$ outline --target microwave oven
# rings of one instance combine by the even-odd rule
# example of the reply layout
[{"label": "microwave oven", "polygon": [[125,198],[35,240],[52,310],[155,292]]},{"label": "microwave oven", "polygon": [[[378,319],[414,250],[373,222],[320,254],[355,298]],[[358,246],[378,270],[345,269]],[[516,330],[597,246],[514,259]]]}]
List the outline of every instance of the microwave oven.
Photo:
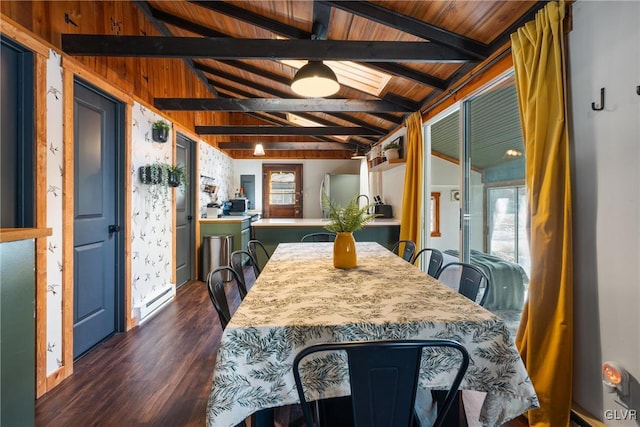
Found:
[{"label": "microwave oven", "polygon": [[248,199],[244,198],[238,199],[230,199],[225,203],[224,210],[228,212],[229,215],[239,214],[243,214],[247,211],[248,207]]}]

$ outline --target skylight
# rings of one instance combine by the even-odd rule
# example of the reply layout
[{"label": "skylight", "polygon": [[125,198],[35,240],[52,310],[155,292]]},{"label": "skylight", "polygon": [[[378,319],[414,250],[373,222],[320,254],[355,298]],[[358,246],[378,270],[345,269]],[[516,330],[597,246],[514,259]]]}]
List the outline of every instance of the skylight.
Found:
[{"label": "skylight", "polygon": [[[297,125],[307,127],[321,127],[326,126],[312,120],[307,119],[291,113],[287,113],[287,120]],[[350,137],[346,135],[330,135],[340,140],[345,141]]]}]

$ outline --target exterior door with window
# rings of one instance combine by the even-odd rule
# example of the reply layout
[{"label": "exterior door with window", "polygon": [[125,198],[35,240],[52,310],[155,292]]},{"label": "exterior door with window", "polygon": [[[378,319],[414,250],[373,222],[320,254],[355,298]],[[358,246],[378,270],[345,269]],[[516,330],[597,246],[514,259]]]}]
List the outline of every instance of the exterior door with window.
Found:
[{"label": "exterior door with window", "polygon": [[303,169],[302,164],[270,164],[263,166],[263,217],[268,218],[303,218],[303,200],[302,173]]}]

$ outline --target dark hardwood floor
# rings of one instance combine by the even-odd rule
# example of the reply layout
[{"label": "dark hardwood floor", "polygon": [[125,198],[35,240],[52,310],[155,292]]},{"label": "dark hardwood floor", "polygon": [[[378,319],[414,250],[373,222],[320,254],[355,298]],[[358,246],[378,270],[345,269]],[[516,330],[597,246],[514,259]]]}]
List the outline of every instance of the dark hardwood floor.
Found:
[{"label": "dark hardwood floor", "polygon": [[[126,334],[117,334],[74,363],[74,375],[36,401],[36,426],[68,427],[155,426],[169,427],[204,426],[206,422],[206,409],[216,355],[222,332],[218,318],[209,299],[204,282],[195,281],[180,287],[175,300],[147,322]],[[302,426],[298,407],[288,407],[276,412],[276,425],[294,427]],[[483,399],[465,395],[465,406],[472,411],[471,419],[476,418]],[[229,284],[228,295],[233,295],[232,312],[239,301],[235,285]],[[520,427],[528,425],[521,418],[505,425],[511,427]]]},{"label": "dark hardwood floor", "polygon": [[205,426],[206,408],[216,354],[222,332],[218,318],[209,299],[203,282],[191,282],[181,287],[175,300],[150,320],[126,334],[117,334],[74,363],[74,375],[36,401],[36,426]]}]

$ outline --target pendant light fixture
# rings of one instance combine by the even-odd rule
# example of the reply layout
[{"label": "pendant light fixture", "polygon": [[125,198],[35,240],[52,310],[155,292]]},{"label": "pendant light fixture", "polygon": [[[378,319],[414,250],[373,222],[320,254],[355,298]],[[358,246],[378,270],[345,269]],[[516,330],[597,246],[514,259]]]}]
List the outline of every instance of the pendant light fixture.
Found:
[{"label": "pendant light fixture", "polygon": [[254,152],[253,155],[256,156],[265,156],[265,152],[262,144],[261,143],[257,143],[255,146]]},{"label": "pendant light fixture", "polygon": [[307,97],[326,97],[335,94],[340,88],[336,75],[331,68],[326,65],[321,61],[310,61],[297,71],[291,84],[291,89],[299,95]]},{"label": "pendant light fixture", "polygon": [[366,157],[363,152],[360,148],[358,145],[355,151],[351,157],[351,159],[357,160],[358,159],[362,159],[366,158]]}]

